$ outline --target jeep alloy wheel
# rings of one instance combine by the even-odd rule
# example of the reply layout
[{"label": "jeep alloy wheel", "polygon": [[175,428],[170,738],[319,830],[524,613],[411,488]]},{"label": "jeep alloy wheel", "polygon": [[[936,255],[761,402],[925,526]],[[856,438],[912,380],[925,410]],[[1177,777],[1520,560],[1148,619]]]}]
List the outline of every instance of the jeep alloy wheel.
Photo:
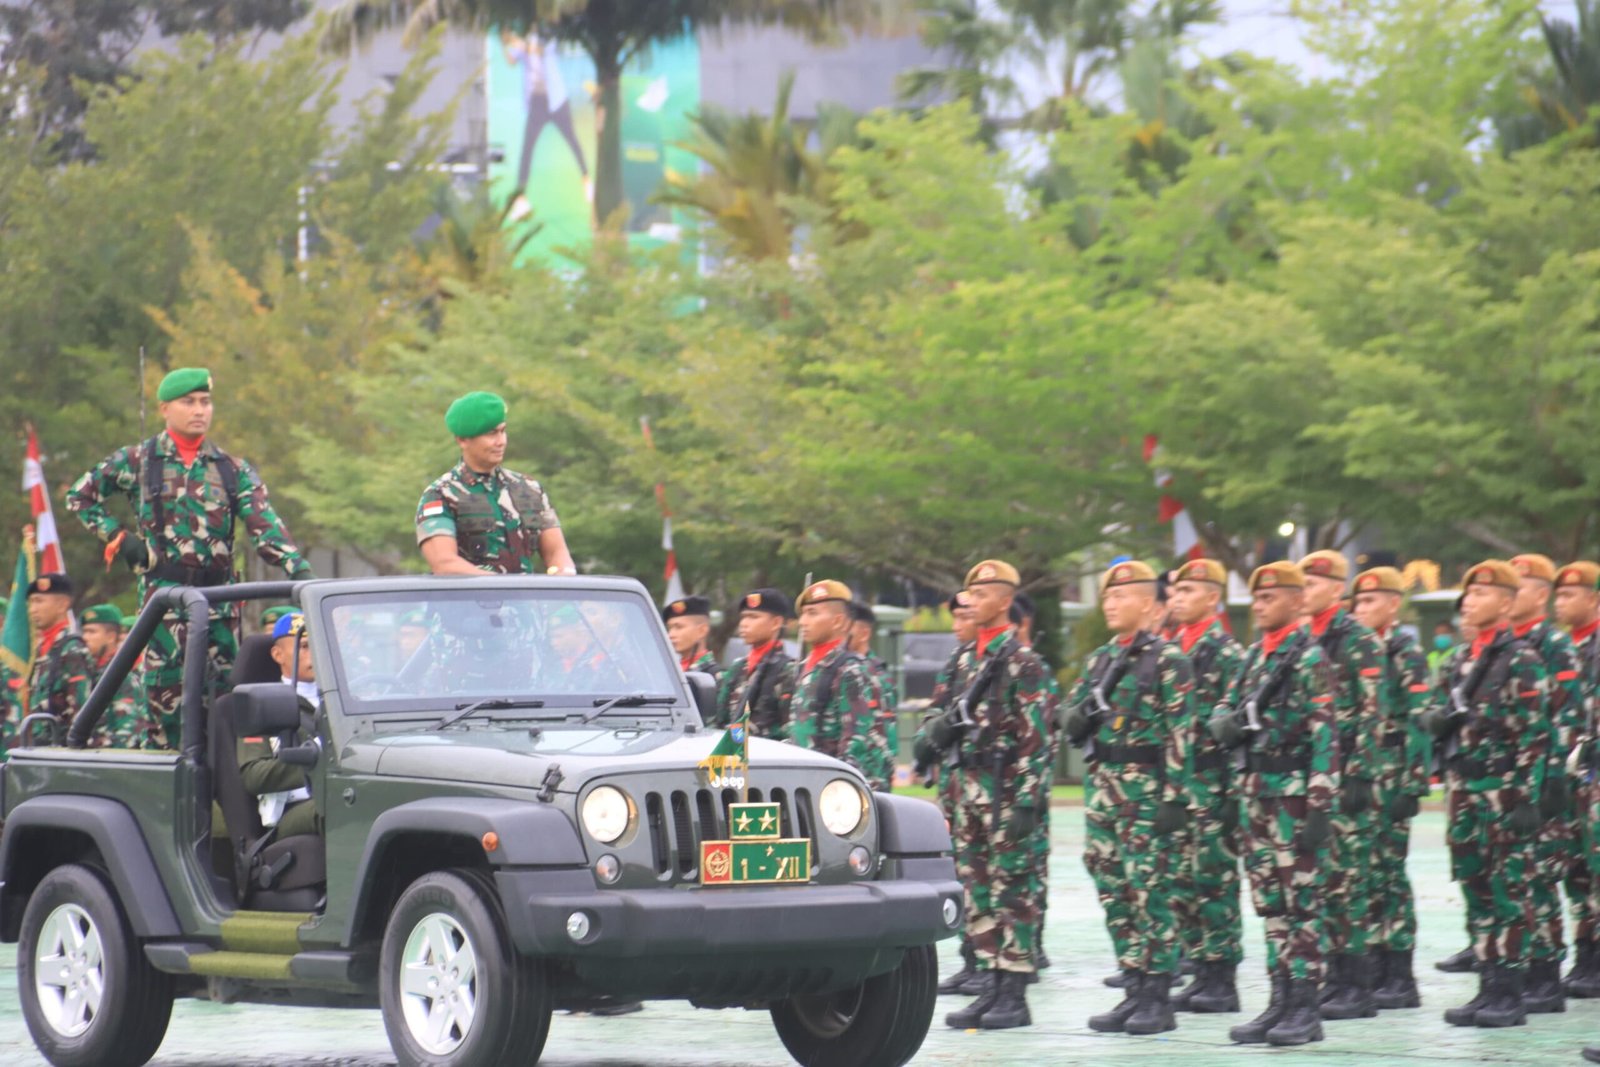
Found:
[{"label": "jeep alloy wheel", "polygon": [[405,1021],[413,1039],[430,1054],[443,1057],[456,1051],[470,1034],[477,1010],[476,952],[463,927],[448,914],[437,912],[424,916],[413,928],[403,950],[401,966],[401,1001]]}]

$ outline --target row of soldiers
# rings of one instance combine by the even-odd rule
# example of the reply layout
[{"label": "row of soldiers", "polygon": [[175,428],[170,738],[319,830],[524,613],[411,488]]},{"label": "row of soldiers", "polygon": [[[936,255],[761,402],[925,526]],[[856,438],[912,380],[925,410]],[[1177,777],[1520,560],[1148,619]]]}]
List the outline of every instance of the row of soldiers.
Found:
[{"label": "row of soldiers", "polygon": [[[1477,970],[1479,995],[1444,1015],[1453,1025],[1495,1027],[1521,1024],[1529,1013],[1563,1011],[1566,997],[1600,997],[1595,868],[1600,834],[1594,719],[1600,684],[1600,565],[1582,561],[1560,567],[1534,554],[1483,562],[1466,573],[1460,612],[1465,637],[1431,681],[1424,651],[1398,623],[1405,593],[1400,574],[1382,566],[1351,576],[1341,553],[1321,552],[1259,567],[1248,581],[1257,640],[1246,649],[1229,634],[1223,612],[1225,568],[1211,560],[1192,560],[1173,574],[1168,605],[1158,603],[1158,575],[1135,560],[1116,564],[1101,579],[1101,607],[1114,639],[1095,652],[1064,706],[1063,735],[1087,756],[1085,861],[1105,913],[1125,995],[1115,1008],[1088,1020],[1093,1030],[1150,1034],[1174,1029],[1177,1012],[1238,1012],[1240,860],[1265,929],[1270,998],[1265,1012],[1229,1032],[1235,1042],[1298,1045],[1323,1039],[1322,1023],[1421,1005],[1413,964],[1417,920],[1405,865],[1412,823],[1436,767],[1446,785],[1451,872],[1464,891],[1470,946],[1440,968]],[[1564,980],[1564,891],[1573,922],[1574,964]],[[956,819],[958,856],[983,838],[967,820]],[[1196,965],[1194,982],[1174,996],[1181,956]],[[976,641],[957,652],[955,678],[968,677]],[[924,731],[956,718],[936,708]],[[951,1025],[974,1022],[968,1013],[954,1013]],[[1012,858],[1030,853],[1013,838]]]}]

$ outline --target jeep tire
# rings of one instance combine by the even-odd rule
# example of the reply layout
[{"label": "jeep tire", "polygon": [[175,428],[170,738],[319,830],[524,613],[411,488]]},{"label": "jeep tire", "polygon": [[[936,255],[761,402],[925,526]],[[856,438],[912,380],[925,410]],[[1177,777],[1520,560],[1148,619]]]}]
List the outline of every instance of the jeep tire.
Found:
[{"label": "jeep tire", "polygon": [[795,997],[773,1004],[770,1010],[777,1033],[795,1060],[804,1067],[900,1067],[917,1053],[931,1025],[937,993],[937,958],[933,945],[907,949],[898,968],[869,979],[853,989],[834,994]]},{"label": "jeep tire", "polygon": [[40,1052],[56,1067],[140,1067],[152,1058],[165,1036],[173,1004],[173,978],[150,967],[111,888],[101,873],[87,866],[72,864],[55,868],[42,879],[29,898],[21,924],[17,957],[19,992],[26,1024]]},{"label": "jeep tire", "polygon": [[416,880],[402,894],[388,918],[380,955],[380,1004],[391,1046],[402,1067],[488,1067],[535,1064],[543,1050],[553,1010],[553,996],[542,963],[519,956],[510,942],[503,913],[491,883],[476,871],[456,870],[430,873]]}]

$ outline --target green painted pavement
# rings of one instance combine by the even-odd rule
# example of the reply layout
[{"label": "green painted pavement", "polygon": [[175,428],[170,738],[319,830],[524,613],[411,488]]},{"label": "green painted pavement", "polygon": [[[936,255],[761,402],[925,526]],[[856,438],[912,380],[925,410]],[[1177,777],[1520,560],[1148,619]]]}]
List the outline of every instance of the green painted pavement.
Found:
[{"label": "green painted pavement", "polygon": [[[1226,1016],[1180,1016],[1180,1030],[1157,1039],[1094,1034],[1085,1027],[1087,1016],[1110,1006],[1119,996],[1099,983],[1111,969],[1109,944],[1081,861],[1082,809],[1056,809],[1053,908],[1045,939],[1055,964],[1030,995],[1035,1027],[1001,1034],[971,1034],[942,1028],[942,1014],[966,1002],[960,998],[940,998],[937,1023],[915,1063],[1007,1067],[1043,1064],[1117,1065],[1175,1060],[1187,1067],[1223,1067],[1248,1061],[1327,1067],[1422,1063],[1540,1065],[1577,1064],[1584,1043],[1600,1043],[1600,1001],[1571,1001],[1566,1015],[1532,1017],[1528,1026],[1505,1031],[1460,1030],[1443,1024],[1441,1012],[1471,996],[1475,978],[1438,974],[1430,963],[1464,944],[1460,898],[1447,878],[1442,815],[1428,811],[1419,820],[1411,871],[1419,892],[1421,940],[1418,959],[1425,1004],[1420,1010],[1382,1013],[1377,1019],[1326,1024],[1328,1040],[1305,1051],[1235,1047],[1226,1040],[1226,1028],[1263,1007],[1260,927],[1252,918],[1247,925],[1247,960],[1241,970],[1246,1014]],[[378,1014],[183,1002],[178,1003],[168,1038],[155,1062],[166,1067],[373,1067],[393,1063]],[[734,1011],[709,1013],[674,1004],[651,1004],[643,1013],[617,1019],[557,1016],[543,1063],[567,1067],[778,1067],[790,1063],[763,1014]],[[38,1064],[17,1006],[12,949],[0,950],[0,1065]],[[943,950],[947,969],[954,968],[952,947]]]}]

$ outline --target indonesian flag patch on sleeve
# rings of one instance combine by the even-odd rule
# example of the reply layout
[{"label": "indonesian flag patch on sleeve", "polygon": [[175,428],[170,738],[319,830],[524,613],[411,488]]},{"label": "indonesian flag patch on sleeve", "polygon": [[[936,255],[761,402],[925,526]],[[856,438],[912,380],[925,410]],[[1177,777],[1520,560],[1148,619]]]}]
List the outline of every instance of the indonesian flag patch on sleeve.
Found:
[{"label": "indonesian flag patch on sleeve", "polygon": [[445,503],[441,500],[437,500],[426,503],[420,508],[420,517],[425,518],[437,517],[443,515],[445,511]]}]

